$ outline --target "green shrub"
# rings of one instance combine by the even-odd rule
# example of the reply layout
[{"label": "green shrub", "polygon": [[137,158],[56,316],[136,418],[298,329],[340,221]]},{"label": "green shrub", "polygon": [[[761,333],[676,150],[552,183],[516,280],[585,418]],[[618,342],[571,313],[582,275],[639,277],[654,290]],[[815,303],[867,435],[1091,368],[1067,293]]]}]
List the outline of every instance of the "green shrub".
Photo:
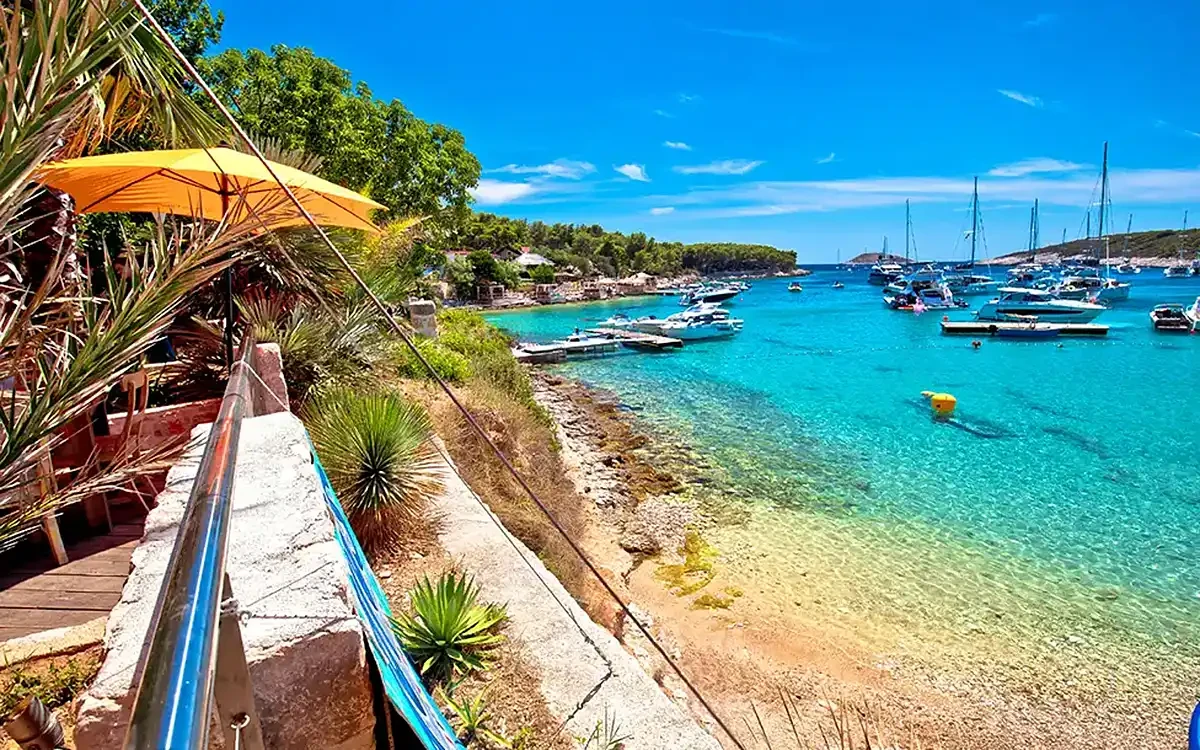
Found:
[{"label": "green shrub", "polygon": [[0,718],[8,716],[24,698],[34,696],[51,709],[68,704],[89,685],[99,669],[98,658],[75,656],[62,662],[54,661],[33,667],[22,665],[12,667],[0,677]]},{"label": "green shrub", "polygon": [[425,678],[438,682],[453,680],[458,675],[484,669],[505,639],[499,632],[508,619],[504,606],[477,603],[479,589],[470,577],[449,572],[443,575],[434,586],[427,577],[410,592],[413,614],[400,614],[392,620],[393,630]]},{"label": "green shrub", "polygon": [[422,519],[428,498],[442,489],[436,450],[430,442],[432,427],[428,416],[421,407],[396,394],[355,392],[345,388],[334,388],[315,397],[305,409],[304,419],[318,454],[352,526],[367,553],[376,554],[396,548]]},{"label": "green shrub", "polygon": [[[470,377],[472,370],[469,360],[461,354],[440,344],[438,340],[416,337],[414,343],[421,354],[443,380],[454,383],[463,383]],[[421,379],[429,378],[428,370],[403,342],[396,342],[393,349],[392,360],[396,373],[402,377]]]}]

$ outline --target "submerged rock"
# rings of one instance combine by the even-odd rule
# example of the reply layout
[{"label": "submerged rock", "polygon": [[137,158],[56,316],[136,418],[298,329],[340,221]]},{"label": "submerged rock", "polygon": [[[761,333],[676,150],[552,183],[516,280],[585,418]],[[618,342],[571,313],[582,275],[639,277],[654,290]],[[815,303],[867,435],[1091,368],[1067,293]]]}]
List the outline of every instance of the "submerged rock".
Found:
[{"label": "submerged rock", "polygon": [[675,550],[683,545],[687,527],[695,521],[695,510],[690,504],[653,497],[639,504],[630,514],[625,523],[619,542],[626,551],[656,554],[664,550]]}]

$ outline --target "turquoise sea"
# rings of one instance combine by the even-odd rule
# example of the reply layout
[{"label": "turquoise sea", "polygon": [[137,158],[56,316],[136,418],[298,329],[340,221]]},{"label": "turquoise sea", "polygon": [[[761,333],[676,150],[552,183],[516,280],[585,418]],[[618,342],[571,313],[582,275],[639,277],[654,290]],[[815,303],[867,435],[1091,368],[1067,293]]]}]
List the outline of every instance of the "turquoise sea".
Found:
[{"label": "turquoise sea", "polygon": [[[565,363],[557,371],[614,392],[647,426],[702,456],[709,476],[696,491],[722,523],[710,533],[731,571],[781,612],[803,601],[799,619],[844,629],[877,651],[956,665],[974,664],[1000,675],[1038,665],[1035,678],[1055,684],[1083,674],[1094,690],[1173,691],[1193,688],[1200,665],[1200,337],[1152,332],[1147,313],[1157,302],[1191,303],[1200,293],[1200,279],[1166,280],[1154,268],[1132,277],[1132,298],[1096,319],[1113,327],[1107,339],[1019,342],[988,339],[975,351],[969,337],[941,336],[938,315],[887,311],[864,274],[826,269],[802,280],[803,293],[788,293],[786,279],[759,280],[729,307],[746,327],[732,340],[688,344],[683,350],[658,354],[625,353]],[[490,320],[526,340],[550,341],[616,313],[665,315],[680,309],[675,298],[640,298],[495,314]],[[960,404],[956,424],[934,423],[920,394],[927,390],[951,392]]]}]

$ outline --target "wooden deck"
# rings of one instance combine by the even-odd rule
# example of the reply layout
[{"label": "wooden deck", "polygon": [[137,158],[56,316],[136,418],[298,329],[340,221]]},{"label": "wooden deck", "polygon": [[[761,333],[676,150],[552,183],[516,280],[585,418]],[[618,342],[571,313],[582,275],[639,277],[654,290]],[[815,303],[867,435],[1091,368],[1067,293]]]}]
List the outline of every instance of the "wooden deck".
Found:
[{"label": "wooden deck", "polygon": [[57,568],[49,558],[0,574],[0,641],[52,629],[81,624],[108,614],[119,600],[122,588],[130,571],[131,555],[142,535],[143,527],[140,521],[116,525],[109,534],[84,540],[66,547],[70,562]]},{"label": "wooden deck", "polygon": [[[1031,329],[1030,322],[977,320],[975,321],[943,321],[941,325],[942,333],[950,335],[997,335],[997,331],[1021,331]],[[1055,323],[1036,323],[1037,327],[1043,329],[1056,329],[1060,336],[1107,336],[1110,326],[1100,324],[1084,323]]]}]

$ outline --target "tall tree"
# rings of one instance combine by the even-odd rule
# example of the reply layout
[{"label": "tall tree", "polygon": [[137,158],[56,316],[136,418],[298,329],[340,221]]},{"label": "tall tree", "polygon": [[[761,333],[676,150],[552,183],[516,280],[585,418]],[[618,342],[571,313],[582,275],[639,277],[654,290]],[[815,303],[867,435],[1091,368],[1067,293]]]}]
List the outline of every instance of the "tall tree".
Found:
[{"label": "tall tree", "polygon": [[478,182],[481,165],[466,147],[462,134],[443,125],[427,123],[414,115],[398,100],[378,101],[364,82],[353,83],[350,73],[307,49],[276,45],[270,52],[229,50],[203,61],[203,72],[221,98],[236,110],[244,125],[258,135],[274,138],[284,148],[301,150],[322,157],[321,176],[353,189],[363,191],[387,206],[389,216],[429,216],[425,231],[433,242],[469,216],[470,188]]}]

